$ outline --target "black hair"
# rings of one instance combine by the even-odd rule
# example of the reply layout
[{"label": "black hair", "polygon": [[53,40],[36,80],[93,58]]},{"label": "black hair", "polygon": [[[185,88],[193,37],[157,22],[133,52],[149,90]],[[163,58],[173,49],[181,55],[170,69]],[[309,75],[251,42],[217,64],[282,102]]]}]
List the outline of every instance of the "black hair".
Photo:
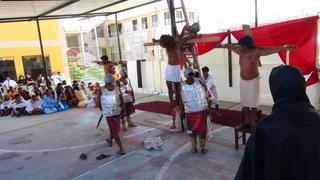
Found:
[{"label": "black hair", "polygon": [[176,44],[175,40],[172,36],[168,35],[162,35],[160,38],[160,42],[159,42],[161,46],[167,49],[173,48]]},{"label": "black hair", "polygon": [[202,71],[205,72],[209,72],[209,68],[206,66],[202,68]]},{"label": "black hair", "polygon": [[101,59],[102,60],[108,61],[108,56],[107,55],[101,56],[100,60]]},{"label": "black hair", "polygon": [[255,48],[255,45],[252,37],[247,35],[245,36],[243,36],[238,42],[238,44],[246,47],[250,49]]}]

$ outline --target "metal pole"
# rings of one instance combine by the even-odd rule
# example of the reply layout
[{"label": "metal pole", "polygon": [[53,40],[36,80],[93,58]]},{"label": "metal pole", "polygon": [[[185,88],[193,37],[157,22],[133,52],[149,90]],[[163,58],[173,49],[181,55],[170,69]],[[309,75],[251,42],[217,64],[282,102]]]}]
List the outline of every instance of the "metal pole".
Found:
[{"label": "metal pole", "polygon": [[44,67],[45,80],[47,81],[48,77],[47,71],[47,67],[46,65],[44,53],[42,39],[40,26],[39,21],[39,19],[36,19],[37,24],[37,28],[39,40],[40,43],[41,55]]},{"label": "metal pole", "polygon": [[121,47],[119,33],[118,22],[117,13],[115,13],[116,28],[117,38],[118,43],[119,55],[119,61],[122,62],[122,56]]},{"label": "metal pole", "polygon": [[255,0],[255,27],[258,27],[258,11],[257,4],[257,0]]},{"label": "metal pole", "polygon": [[96,47],[97,53],[97,61],[100,57],[99,48],[99,45],[97,33],[97,27],[94,28],[95,36]]}]

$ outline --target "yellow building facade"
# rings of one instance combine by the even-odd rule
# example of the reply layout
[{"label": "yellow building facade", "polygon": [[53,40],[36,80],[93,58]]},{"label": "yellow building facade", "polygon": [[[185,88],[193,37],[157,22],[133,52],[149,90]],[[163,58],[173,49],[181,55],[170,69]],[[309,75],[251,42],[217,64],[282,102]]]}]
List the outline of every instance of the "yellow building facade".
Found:
[{"label": "yellow building facade", "polygon": [[[44,75],[44,68],[41,53],[36,21],[29,21],[27,22],[1,23],[0,24],[0,81],[8,75],[15,79],[21,75],[30,74],[34,79],[40,74]],[[45,21],[40,21],[40,26],[46,62],[47,71],[49,75],[53,72],[57,72],[59,71],[65,74],[68,80],[69,78],[69,72],[66,54],[66,41],[62,26],[59,20],[47,20]]]}]

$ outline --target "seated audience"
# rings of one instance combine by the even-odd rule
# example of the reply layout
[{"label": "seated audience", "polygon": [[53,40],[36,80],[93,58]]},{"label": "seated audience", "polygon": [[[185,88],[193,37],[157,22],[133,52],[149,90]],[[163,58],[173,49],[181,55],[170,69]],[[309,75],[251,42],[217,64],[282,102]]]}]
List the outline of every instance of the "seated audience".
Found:
[{"label": "seated audience", "polygon": [[16,96],[17,92],[15,88],[10,86],[8,92],[9,95],[12,100],[16,99],[15,98],[15,94]]},{"label": "seated audience", "polygon": [[57,108],[58,111],[64,111],[69,109],[69,105],[68,105],[66,96],[64,90],[63,86],[62,88],[62,83],[58,83],[57,87],[56,88],[57,101],[59,102],[59,106]]},{"label": "seated audience", "polygon": [[92,108],[97,107],[96,99],[97,95],[96,93],[95,84],[94,86],[91,82],[89,87],[88,94],[88,100],[89,98],[87,105],[88,108]]},{"label": "seated audience", "polygon": [[16,94],[14,99],[13,108],[13,115],[11,116],[16,116],[18,117],[25,114],[25,109],[27,105],[27,103],[20,94]]},{"label": "seated audience", "polygon": [[42,105],[43,110],[45,114],[49,114],[57,112],[58,101],[56,99],[51,89],[48,88],[45,92],[45,94],[43,98]]},{"label": "seated audience", "polygon": [[17,83],[13,80],[11,80],[10,76],[7,76],[5,82],[4,80],[3,85],[8,91],[9,87],[17,88],[15,87],[17,87]]},{"label": "seated audience", "polygon": [[84,108],[82,107],[86,107],[88,101],[87,97],[84,92],[83,90],[76,90],[75,89],[74,94],[78,102],[77,107]]},{"label": "seated audience", "polygon": [[74,94],[74,90],[70,87],[72,86],[66,86],[65,91],[65,93],[67,100],[66,100],[70,108],[71,107],[77,107],[78,102],[76,96]]},{"label": "seated audience", "polygon": [[26,81],[23,75],[20,75],[18,79],[17,84],[20,86],[26,85]]},{"label": "seated audience", "polygon": [[39,96],[35,95],[33,95],[31,99],[27,102],[26,111],[27,114],[32,115],[36,115],[41,114],[43,113],[42,106],[42,102]]},{"label": "seated audience", "polygon": [[13,105],[9,95],[4,95],[3,98],[4,99],[1,105],[0,106],[0,115],[3,116],[7,116],[11,114],[12,114],[13,109],[12,106]]},{"label": "seated audience", "polygon": [[25,100],[29,100],[30,98],[29,92],[25,90],[21,87],[18,88],[18,92]]}]

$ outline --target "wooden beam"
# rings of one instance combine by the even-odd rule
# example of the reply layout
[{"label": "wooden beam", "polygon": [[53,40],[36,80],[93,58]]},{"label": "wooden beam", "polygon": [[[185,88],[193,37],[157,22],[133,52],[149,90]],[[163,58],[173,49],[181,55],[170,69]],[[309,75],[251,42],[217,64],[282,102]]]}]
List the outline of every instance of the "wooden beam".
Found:
[{"label": "wooden beam", "polygon": [[[233,86],[232,71],[232,52],[229,48],[228,50],[228,69],[229,87],[232,87]],[[231,44],[231,33],[229,29],[228,32],[228,44]]]},{"label": "wooden beam", "polygon": [[[186,43],[201,43],[210,42],[219,41],[220,39],[220,37],[207,37],[209,38],[199,37],[201,38],[196,38],[187,40]],[[144,46],[155,46],[159,45],[159,40],[155,40],[154,42],[150,42],[144,43]]]}]

